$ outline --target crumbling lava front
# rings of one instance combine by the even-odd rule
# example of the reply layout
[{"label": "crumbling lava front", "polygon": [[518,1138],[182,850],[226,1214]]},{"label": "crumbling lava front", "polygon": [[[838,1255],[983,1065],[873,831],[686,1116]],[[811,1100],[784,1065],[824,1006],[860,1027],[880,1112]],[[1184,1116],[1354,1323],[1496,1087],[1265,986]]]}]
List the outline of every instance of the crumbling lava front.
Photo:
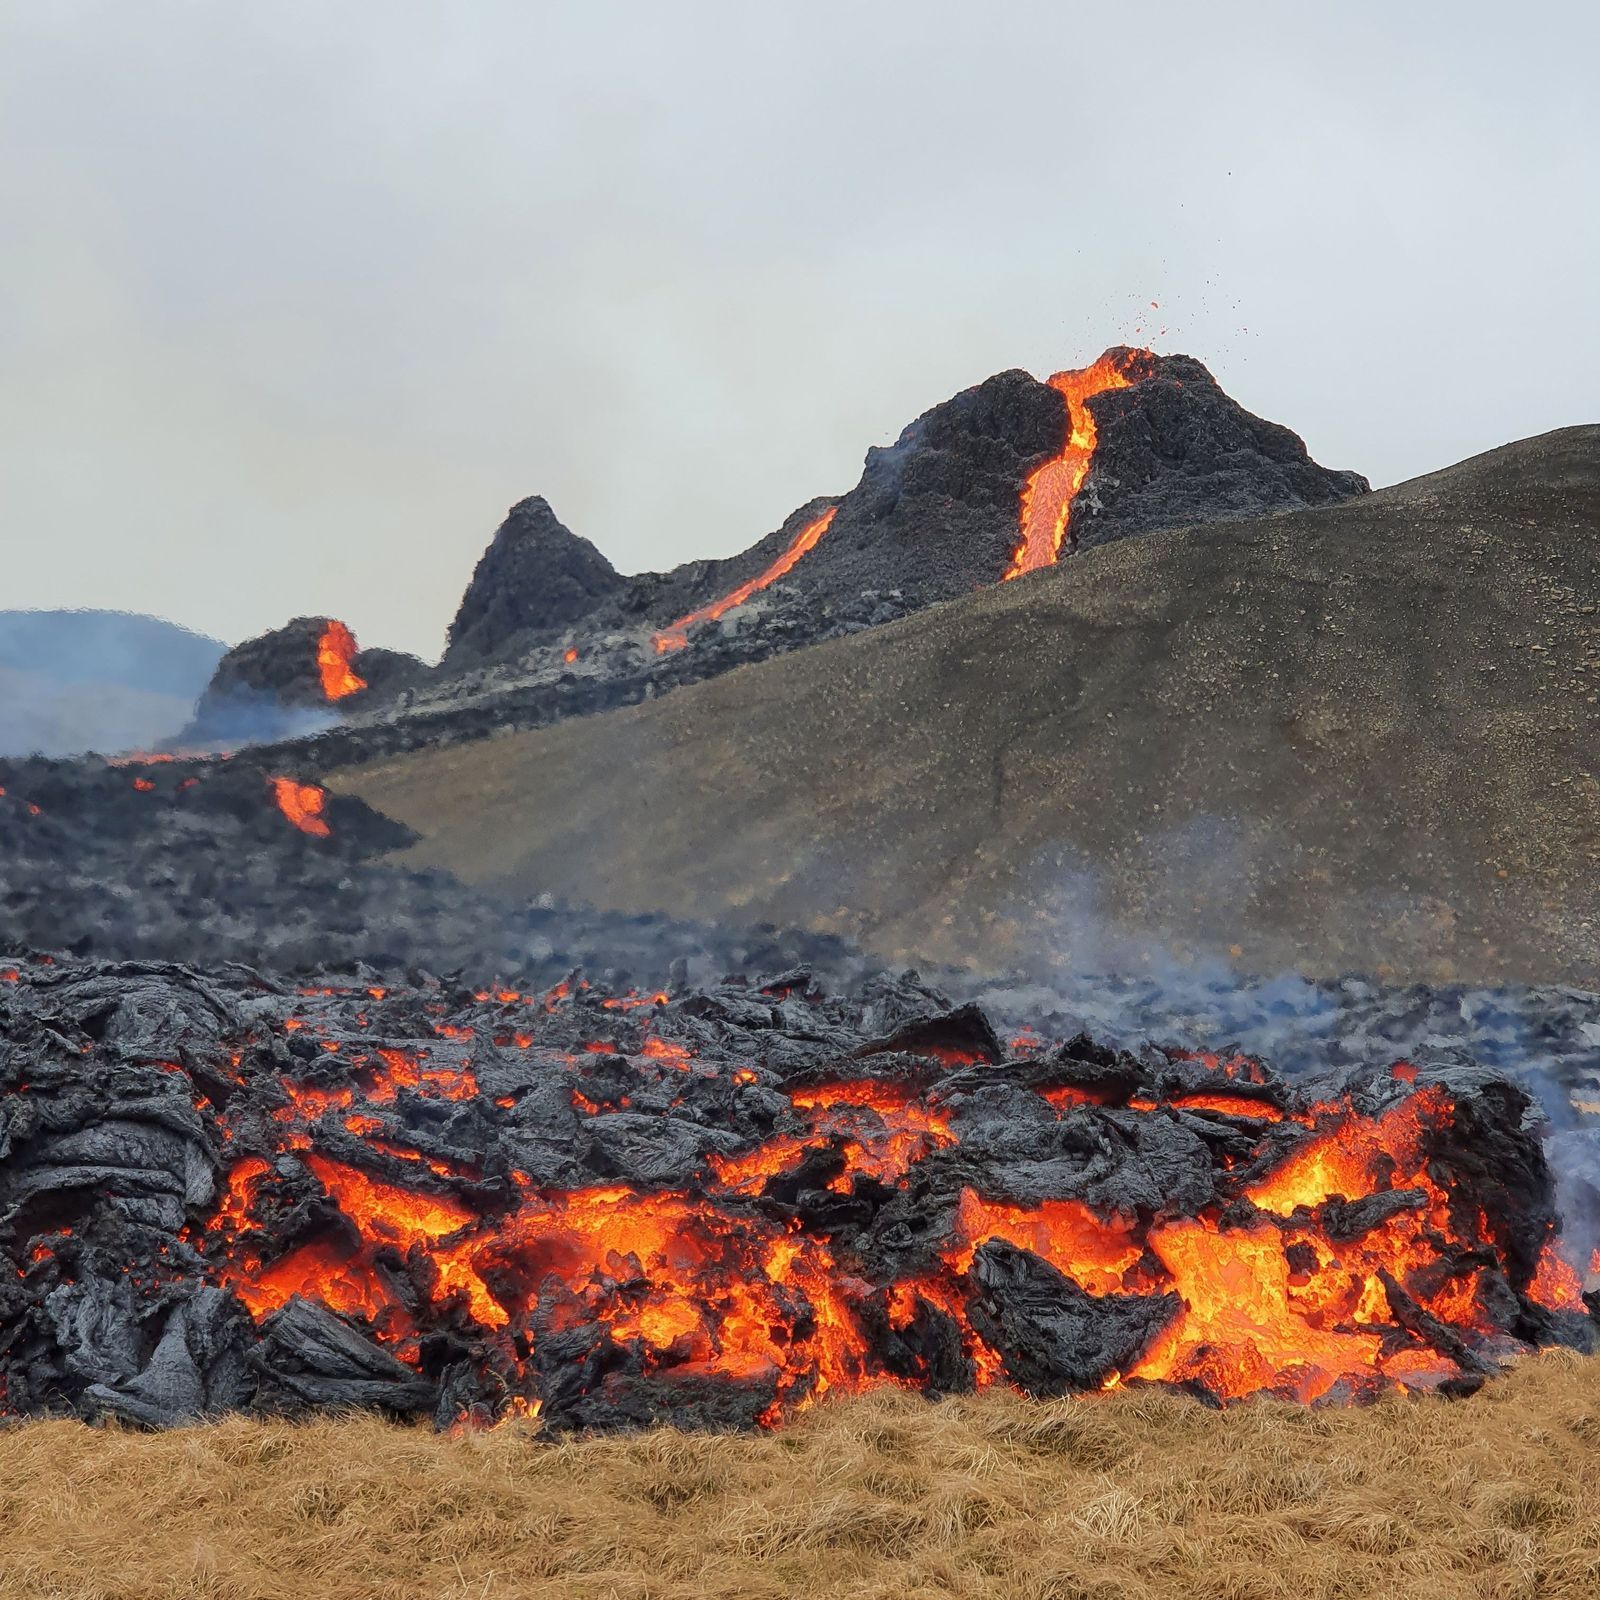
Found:
[{"label": "crumbling lava front", "polygon": [[575,978],[542,995],[355,976],[294,988],[249,971],[28,959],[0,964],[0,1370],[8,1412],[70,1411],[166,1424],[210,1412],[362,1405],[449,1421],[538,1412],[557,1429],[646,1423],[769,1424],[820,1396],[890,1383],[939,1394],[1004,1381],[1041,1395],[1160,1380],[1220,1402],[1264,1390],[1314,1401],[1362,1398],[1394,1386],[1464,1390],[1528,1344],[1594,1342],[1577,1277],[1559,1258],[1550,1176],[1519,1089],[1483,1071],[1392,1063],[1290,1084],[1248,1058],[1109,1052],[1086,1041],[1001,1043],[976,1007],[942,1008],[921,984],[878,979],[855,1001],[823,996],[805,972],[678,993],[602,995]]}]

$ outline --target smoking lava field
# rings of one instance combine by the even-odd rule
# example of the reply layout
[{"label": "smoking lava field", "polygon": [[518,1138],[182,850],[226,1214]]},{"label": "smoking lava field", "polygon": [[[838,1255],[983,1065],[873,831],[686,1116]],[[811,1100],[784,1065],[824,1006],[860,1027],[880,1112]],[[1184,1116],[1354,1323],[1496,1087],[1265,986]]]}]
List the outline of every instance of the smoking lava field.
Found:
[{"label": "smoking lava field", "polygon": [[[1598,432],[1567,429],[1379,494],[1227,398],[1197,361],[1120,347],[1045,382],[1004,372],[924,413],[841,495],[816,496],[739,557],[625,579],[535,496],[515,506],[472,576],[438,667],[360,643],[339,619],[307,615],[227,651],[173,748],[0,763],[0,1409],[0,1458],[36,1491],[0,1501],[14,1557],[7,1593],[274,1594],[273,1565],[317,1559],[327,1594],[790,1594],[1082,1595],[1169,1594],[1591,1593],[1600,1562],[1592,1499],[1600,1092],[1592,714]],[[140,1502],[145,1477],[171,1539],[136,1551],[115,1591],[83,1577]],[[1290,1556],[1314,1586],[1284,1589],[1271,1568]]]}]

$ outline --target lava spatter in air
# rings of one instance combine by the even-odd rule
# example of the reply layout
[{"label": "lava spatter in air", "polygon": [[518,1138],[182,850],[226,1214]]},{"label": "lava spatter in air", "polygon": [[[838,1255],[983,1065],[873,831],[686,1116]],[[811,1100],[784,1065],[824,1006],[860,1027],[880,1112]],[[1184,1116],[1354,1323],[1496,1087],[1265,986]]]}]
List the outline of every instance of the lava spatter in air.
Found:
[{"label": "lava spatter in air", "polygon": [[719,599],[688,613],[654,638],[656,653],[665,653],[687,646],[687,629],[701,622],[715,620],[783,577],[817,544],[833,522],[838,507],[830,506],[820,515],[805,525],[781,556],[758,575]]},{"label": "lava spatter in air", "polygon": [[1065,398],[1068,410],[1068,436],[1060,454],[1039,466],[1024,486],[1020,508],[1021,539],[1003,580],[1056,563],[1067,539],[1072,504],[1089,471],[1097,443],[1097,424],[1086,402],[1091,397],[1110,390],[1130,387],[1148,374],[1152,352],[1130,349],[1108,351],[1089,367],[1055,373],[1047,382]]},{"label": "lava spatter in air", "polygon": [[318,643],[317,661],[324,694],[330,702],[337,701],[368,687],[367,681],[354,672],[352,663],[357,652],[357,643],[349,628],[341,621],[332,618],[327,624]]}]

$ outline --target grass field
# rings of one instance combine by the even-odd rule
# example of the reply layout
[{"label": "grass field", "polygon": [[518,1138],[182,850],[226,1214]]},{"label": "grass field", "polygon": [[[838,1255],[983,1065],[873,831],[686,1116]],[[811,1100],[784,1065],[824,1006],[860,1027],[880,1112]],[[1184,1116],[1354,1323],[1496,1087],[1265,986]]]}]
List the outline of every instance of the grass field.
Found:
[{"label": "grass field", "polygon": [[933,1405],[897,1392],[823,1405],[771,1436],[725,1437],[668,1433],[552,1444],[520,1424],[457,1439],[359,1417],[298,1426],[236,1421],[156,1435],[35,1422],[0,1432],[0,1595],[85,1600],[245,1597],[278,1600],[479,1600],[536,1595],[661,1600],[680,1597],[980,1597],[990,1600],[1311,1600],[1322,1597],[1575,1599],[1600,1595],[1600,1363],[1557,1352],[1533,1359],[1468,1402],[1390,1400],[1369,1409],[1319,1412],[1277,1403],[1246,1404],[1220,1415],[1176,1395],[1144,1391],[1041,1404],[999,1392]]}]

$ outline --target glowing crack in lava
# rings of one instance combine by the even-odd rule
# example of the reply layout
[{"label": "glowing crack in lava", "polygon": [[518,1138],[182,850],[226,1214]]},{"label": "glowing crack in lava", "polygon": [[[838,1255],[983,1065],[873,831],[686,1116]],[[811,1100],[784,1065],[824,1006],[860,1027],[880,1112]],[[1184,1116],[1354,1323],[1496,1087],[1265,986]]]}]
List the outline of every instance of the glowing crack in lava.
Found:
[{"label": "glowing crack in lava", "polygon": [[723,597],[691,612],[654,637],[655,650],[660,654],[687,646],[687,629],[696,624],[716,619],[745,602],[752,595],[782,578],[817,544],[833,522],[837,509],[834,505],[804,526],[781,556],[762,572]]},{"label": "glowing crack in lava", "polygon": [[1151,351],[1121,349],[1105,353],[1089,367],[1055,373],[1047,382],[1065,397],[1069,416],[1068,436],[1060,454],[1036,468],[1024,487],[1020,509],[1021,538],[1003,582],[1058,561],[1067,534],[1072,504],[1086,477],[1097,445],[1097,425],[1086,401],[1094,395],[1131,386],[1148,375]]},{"label": "glowing crack in lava", "polygon": [[354,672],[352,663],[357,651],[356,639],[346,625],[339,620],[330,620],[318,642],[317,661],[324,694],[330,702],[339,700],[368,687],[367,681]]},{"label": "glowing crack in lava", "polygon": [[[857,1001],[754,990],[608,995],[571,980],[541,995],[516,986],[319,980],[291,994],[242,972],[208,980],[222,1031],[168,1039],[159,1020],[145,1048],[73,1036],[4,1091],[27,1104],[113,1073],[195,1141],[220,1180],[152,1254],[146,1229],[125,1236],[132,1266],[106,1268],[152,1309],[204,1282],[237,1300],[254,1361],[287,1361],[307,1405],[326,1405],[301,1348],[342,1341],[374,1403],[421,1414],[541,1415],[554,1427],[626,1426],[669,1418],[771,1425],[818,1398],[889,1385],[941,1395],[1002,1383],[1045,1395],[1147,1382],[1175,1384],[1219,1402],[1264,1392],[1306,1401],[1354,1401],[1395,1389],[1465,1391],[1532,1342],[1569,1342],[1551,1316],[1592,1328],[1581,1276],[1561,1258],[1551,1176],[1510,1083],[1397,1062],[1301,1089],[1247,1057],[1169,1053],[1150,1063],[1043,1040],[1021,1056],[963,1022],[923,1022],[886,1052]],[[97,1266],[48,1215],[43,1233],[0,1248],[36,1300]],[[8,957],[6,1007],[55,990],[60,974]],[[25,1390],[36,1347],[0,1340],[0,1380]],[[0,1389],[0,1414],[40,1403]],[[144,1015],[176,1015],[153,994]]]},{"label": "glowing crack in lava", "polygon": [[331,830],[323,815],[326,801],[326,792],[318,786],[301,783],[290,777],[276,777],[271,780],[276,805],[285,817],[300,831],[316,837],[330,837]]},{"label": "glowing crack in lava", "polygon": [[[986,1241],[1001,1240],[1040,1258],[1089,1296],[1155,1297],[1175,1307],[1153,1338],[1104,1384],[1140,1379],[1196,1384],[1220,1400],[1267,1390],[1313,1401],[1342,1382],[1425,1388],[1455,1375],[1453,1363],[1397,1326],[1387,1281],[1402,1285],[1425,1315],[1492,1339],[1479,1285],[1504,1269],[1495,1230],[1481,1211],[1442,1190],[1429,1169],[1433,1149],[1454,1119],[1455,1105],[1438,1086],[1417,1088],[1375,1114],[1339,1101],[1289,1115],[1304,1130],[1265,1173],[1192,1216],[1143,1221],[1063,1197],[1021,1206],[962,1189],[935,1272],[874,1285],[839,1261],[834,1242],[788,1225],[749,1201],[810,1156],[833,1155],[827,1191],[849,1197],[860,1181],[901,1190],[928,1152],[954,1143],[947,1113],[908,1086],[882,1080],[842,1081],[789,1093],[788,1100],[809,1131],[775,1135],[742,1157],[710,1160],[721,1189],[647,1191],[617,1184],[552,1193],[517,1177],[512,1209],[486,1217],[449,1189],[449,1167],[383,1142],[372,1147],[412,1163],[417,1187],[380,1179],[308,1147],[321,1117],[343,1114],[358,1095],[370,1107],[395,1104],[392,1050],[332,1099],[286,1081],[283,1149],[295,1151],[345,1224],[271,1256],[257,1217],[275,1179],[268,1161],[249,1155],[235,1164],[209,1226],[218,1274],[258,1316],[301,1294],[366,1323],[402,1360],[413,1361],[428,1318],[466,1314],[487,1336],[516,1341],[589,1324],[637,1350],[645,1369],[770,1382],[776,1398],[765,1422],[819,1395],[908,1380],[884,1364],[869,1335],[874,1306],[900,1332],[933,1314],[951,1322],[976,1385],[1007,1381],[1007,1361],[971,1320],[973,1261]],[[1540,1304],[1579,1309],[1576,1278],[1549,1241],[1528,1292]],[[422,1099],[464,1099],[478,1088],[465,1070],[441,1069],[433,1081],[407,1075]],[[1322,1208],[1388,1194],[1398,1198],[1356,1229]],[[1258,1108],[1218,1093],[1207,1110],[1249,1122]],[[352,1133],[383,1125],[371,1114],[342,1121]],[[402,1256],[412,1263],[410,1291],[395,1271]],[[1241,1139],[1276,1138],[1237,1127]]]},{"label": "glowing crack in lava", "polygon": [[[1402,1064],[1390,1073],[1390,1104],[1364,1112],[1350,1100],[1272,1104],[1231,1090],[1230,1070],[1261,1088],[1257,1063],[1215,1062],[1214,1087],[1127,1096],[1043,1086],[1033,1090],[1058,1119],[1178,1115],[1223,1118],[1243,1177],[1220,1172],[1217,1198],[1191,1215],[1137,1217],[1066,1197],[1021,1204],[962,1188],[930,1270],[875,1276],[831,1231],[786,1212],[807,1189],[821,1219],[908,1189],[922,1163],[959,1143],[951,1108],[911,1082],[853,1077],[788,1088],[788,1124],[737,1155],[709,1154],[706,1180],[687,1189],[605,1184],[555,1191],[513,1171],[513,1191],[486,1214],[459,1188],[454,1167],[406,1148],[406,1122],[426,1100],[469,1102],[479,1089],[466,1066],[421,1070],[402,1053],[380,1047],[336,1093],[285,1082],[281,1153],[295,1153],[344,1223],[275,1251],[263,1223],[284,1170],[249,1154],[235,1164],[208,1230],[215,1273],[259,1316],[304,1295],[364,1324],[403,1361],[414,1364],[427,1328],[465,1316],[534,1385],[538,1341],[583,1328],[631,1351],[642,1372],[770,1385],[765,1424],[825,1393],[938,1382],[917,1366],[930,1326],[944,1326],[973,1385],[1017,1381],[1008,1353],[984,1333],[978,1261],[992,1240],[1026,1251],[1091,1299],[1159,1307],[1147,1339],[1101,1376],[1100,1387],[1146,1379],[1196,1386],[1221,1401],[1267,1390],[1303,1400],[1452,1381],[1461,1369],[1416,1337],[1395,1304],[1493,1344],[1492,1283],[1506,1270],[1503,1246],[1478,1197],[1445,1189],[1434,1165],[1457,1116],[1451,1095]],[[753,1071],[699,1058],[647,1030],[629,1051],[639,1070],[754,1082]],[[331,1118],[416,1174],[412,1184],[376,1177],[314,1148]],[[1575,1278],[1549,1238],[1527,1292],[1538,1303],[1582,1311]],[[550,1068],[583,1080],[584,1060],[617,1047],[594,1042],[561,1050]],[[585,1120],[624,1109],[573,1089],[570,1102]],[[527,1027],[547,1027],[561,1002],[536,1010]],[[907,1344],[891,1359],[876,1328]],[[472,1038],[475,1030],[450,1025],[443,1038]],[[1350,1201],[1372,1208],[1352,1223]]]}]

